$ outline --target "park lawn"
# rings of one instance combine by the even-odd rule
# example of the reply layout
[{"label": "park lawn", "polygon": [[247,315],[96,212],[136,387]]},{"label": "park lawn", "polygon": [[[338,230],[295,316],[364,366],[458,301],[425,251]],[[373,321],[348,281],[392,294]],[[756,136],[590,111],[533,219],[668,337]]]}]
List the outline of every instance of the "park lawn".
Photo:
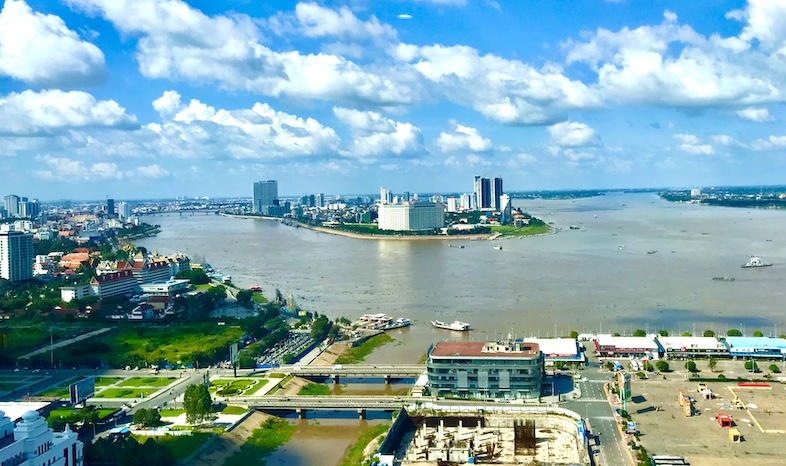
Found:
[{"label": "park lawn", "polygon": [[150,387],[163,388],[173,383],[178,378],[172,377],[132,377],[123,382],[118,386],[125,387]]},{"label": "park lawn", "polygon": [[246,413],[250,410],[248,408],[244,408],[239,406],[226,406],[221,412],[222,414],[229,415],[241,415]]},{"label": "park lawn", "polygon": [[185,413],[185,409],[164,409],[159,411],[160,414],[162,418],[165,417],[176,417],[180,415]]},{"label": "park lawn", "polygon": [[122,388],[108,388],[96,394],[93,398],[138,398],[147,397],[155,393],[156,389]]},{"label": "park lawn", "polygon": [[343,459],[340,466],[354,466],[362,464],[365,459],[363,452],[370,442],[376,438],[389,430],[389,426],[385,424],[380,424],[368,428],[361,433],[355,443]]},{"label": "park lawn", "polygon": [[268,455],[274,451],[280,446],[288,442],[297,426],[289,424],[286,420],[279,418],[271,417],[264,422],[258,429],[254,430],[251,436],[246,443],[242,445],[239,451],[224,461],[224,466],[245,466],[255,464],[260,464],[260,459]]},{"label": "park lawn", "polygon": [[53,397],[68,398],[70,395],[69,386],[74,383],[81,379],[74,377],[63,382],[56,386],[47,389],[41,392],[37,393],[37,395],[49,397]]},{"label": "park lawn", "polygon": [[269,396],[270,395],[274,394],[280,390],[296,376],[290,374],[286,376],[278,382],[277,386],[268,392]]},{"label": "park lawn", "polygon": [[262,292],[256,291],[252,293],[252,301],[258,304],[264,304],[268,302],[268,301],[265,297]]},{"label": "park lawn", "polygon": [[123,377],[95,377],[95,387],[106,387],[123,380]]},{"label": "park lawn", "polygon": [[376,349],[390,342],[394,341],[394,339],[385,333],[383,333],[370,338],[357,347],[349,348],[335,360],[336,364],[356,364],[364,361],[366,356],[372,353]]},{"label": "park lawn", "polygon": [[219,379],[211,381],[210,391],[215,391],[217,395],[228,396],[238,394],[253,384],[254,380],[244,379],[237,379],[231,380]]},{"label": "park lawn", "polygon": [[491,225],[491,229],[493,233],[500,233],[505,236],[516,236],[518,237],[529,236],[547,233],[551,232],[551,227],[547,225],[521,227],[497,225]]},{"label": "park lawn", "polygon": [[213,287],[213,285],[209,283],[205,284],[202,284],[194,285],[195,290],[200,291],[204,291],[208,290]]},{"label": "park lawn", "polygon": [[[47,417],[67,417],[72,414],[84,412],[89,408],[77,409],[66,407],[61,408],[57,408],[52,410]],[[98,419],[105,419],[113,414],[119,410],[116,408],[100,408],[95,410],[98,416]]]},{"label": "park lawn", "polygon": [[[183,435],[179,436],[171,435],[166,435],[153,437],[158,444],[167,448],[176,460],[183,460],[187,458],[209,439],[214,434],[205,432],[195,432],[190,435]],[[147,438],[152,438],[145,436],[136,436],[137,440],[141,443],[145,442]]]},{"label": "park lawn", "polygon": [[131,365],[143,365],[145,361],[152,363],[166,359],[172,363],[190,364],[196,355],[204,359],[213,359],[216,354],[226,351],[230,344],[239,341],[244,332],[240,327],[220,326],[213,324],[188,324],[163,328],[147,327],[129,327],[123,328],[113,335],[102,340],[111,348],[111,353],[101,356],[118,366]]},{"label": "park lawn", "polygon": [[0,382],[0,391],[11,391],[24,384],[21,382],[12,382],[2,381],[4,382]]},{"label": "park lawn", "polygon": [[267,379],[259,379],[256,384],[250,387],[245,393],[243,394],[247,396],[255,394],[255,393],[269,382]]},{"label": "park lawn", "polygon": [[329,386],[322,384],[310,383],[300,388],[298,395],[313,396],[325,396],[330,395],[331,390]]}]

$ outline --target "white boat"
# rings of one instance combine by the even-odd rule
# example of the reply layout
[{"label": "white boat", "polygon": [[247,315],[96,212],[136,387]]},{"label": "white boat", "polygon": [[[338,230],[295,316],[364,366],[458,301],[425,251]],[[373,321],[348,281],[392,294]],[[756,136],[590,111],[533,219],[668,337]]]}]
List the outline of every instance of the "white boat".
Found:
[{"label": "white boat", "polygon": [[502,250],[502,246],[498,244],[499,245],[495,245],[493,248],[496,250]]},{"label": "white boat", "polygon": [[760,257],[750,256],[750,257],[747,263],[741,266],[743,268],[752,268],[765,267],[772,266],[772,264],[764,262]]},{"label": "white boat", "polygon": [[431,321],[432,325],[437,328],[455,331],[470,331],[470,324],[466,323],[457,320],[449,324],[444,322],[438,321]]}]

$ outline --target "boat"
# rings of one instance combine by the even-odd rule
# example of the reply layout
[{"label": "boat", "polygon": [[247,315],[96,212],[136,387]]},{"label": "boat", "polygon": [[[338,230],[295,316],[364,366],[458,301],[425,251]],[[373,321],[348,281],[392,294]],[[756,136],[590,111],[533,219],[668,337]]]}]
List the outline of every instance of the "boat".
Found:
[{"label": "boat", "polygon": [[496,250],[502,250],[502,246],[498,244],[492,247]]},{"label": "boat", "polygon": [[441,329],[456,331],[470,331],[470,324],[462,322],[457,320],[449,324],[444,322],[439,321],[431,321],[431,324],[435,327]]},{"label": "boat", "polygon": [[722,277],[713,277],[712,280],[717,281],[735,281],[735,278],[733,277],[724,276]]},{"label": "boat", "polygon": [[752,268],[765,267],[772,266],[772,264],[764,262],[760,257],[750,256],[750,257],[747,263],[741,266],[743,268]]},{"label": "boat", "polygon": [[378,330],[388,330],[400,328],[407,327],[411,325],[410,319],[404,318],[399,318],[394,321],[384,325],[377,327]]},{"label": "boat", "polygon": [[466,247],[462,245],[457,245],[449,244],[447,245],[452,248],[464,249]]},{"label": "boat", "polygon": [[648,249],[647,254],[653,255],[651,254],[656,254],[657,252],[657,250],[649,250]]}]

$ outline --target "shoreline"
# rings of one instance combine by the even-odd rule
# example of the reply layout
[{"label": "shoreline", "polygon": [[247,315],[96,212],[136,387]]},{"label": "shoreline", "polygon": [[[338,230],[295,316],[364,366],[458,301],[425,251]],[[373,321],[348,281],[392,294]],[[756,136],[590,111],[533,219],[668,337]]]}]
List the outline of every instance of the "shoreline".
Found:
[{"label": "shoreline", "polygon": [[[303,228],[322,233],[357,239],[368,240],[399,241],[440,241],[453,240],[457,241],[478,240],[491,240],[496,233],[484,234],[459,235],[382,235],[364,234],[344,231],[322,226],[314,226],[298,222],[297,227]],[[275,221],[281,222],[281,218],[275,217],[268,217],[219,213],[219,215],[230,218]],[[549,232],[537,234],[520,236],[510,235],[503,235],[493,239],[516,239],[552,235],[557,233],[557,229],[552,227]]]}]

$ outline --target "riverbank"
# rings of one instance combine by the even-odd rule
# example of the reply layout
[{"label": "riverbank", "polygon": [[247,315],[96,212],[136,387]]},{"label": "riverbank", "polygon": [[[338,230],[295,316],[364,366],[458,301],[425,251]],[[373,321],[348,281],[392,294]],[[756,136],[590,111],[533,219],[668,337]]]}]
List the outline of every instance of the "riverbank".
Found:
[{"label": "riverbank", "polygon": [[323,233],[353,238],[357,239],[374,240],[409,241],[420,241],[471,240],[484,240],[492,238],[493,234],[461,235],[447,236],[449,235],[419,235],[405,236],[385,235],[363,234],[351,232],[325,227],[320,227],[299,223],[298,226]]}]

